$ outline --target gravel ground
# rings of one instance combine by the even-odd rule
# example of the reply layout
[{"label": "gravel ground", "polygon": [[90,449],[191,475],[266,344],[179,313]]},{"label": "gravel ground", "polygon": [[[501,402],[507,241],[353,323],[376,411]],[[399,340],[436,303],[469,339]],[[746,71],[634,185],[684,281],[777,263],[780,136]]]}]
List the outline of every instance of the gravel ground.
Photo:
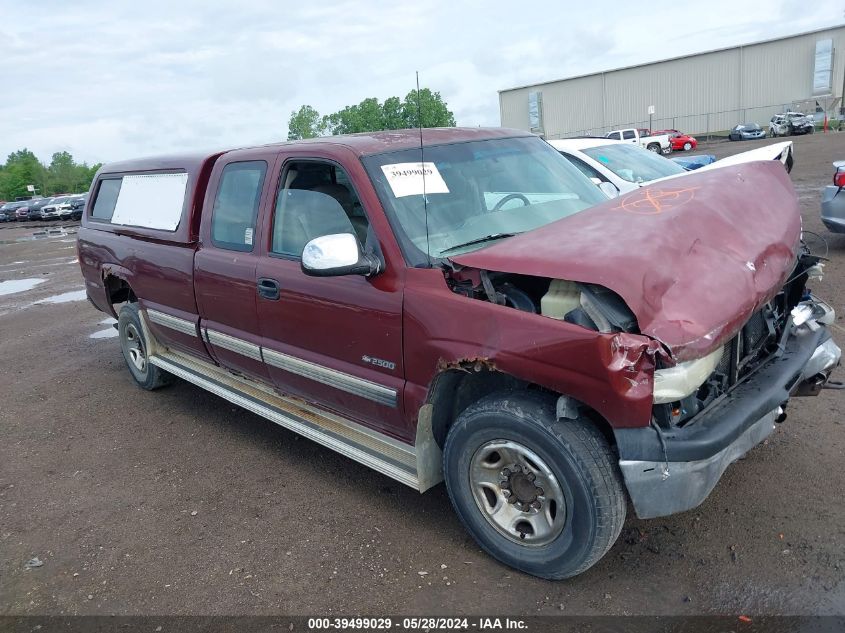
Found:
[{"label": "gravel ground", "polygon": [[[30,290],[0,296],[0,377],[3,387],[0,414],[0,614],[517,614],[687,614],[736,612],[766,614],[845,614],[845,468],[845,394],[834,391],[792,402],[789,418],[766,443],[730,468],[706,503],[692,511],[658,520],[639,521],[630,513],[620,540],[600,563],[579,577],[565,582],[546,582],[509,570],[483,554],[458,524],[442,485],[422,495],[184,382],[153,394],[136,388],[125,368],[112,327],[84,299],[71,224],[67,234],[33,236],[40,224],[0,225],[0,281],[35,279]],[[797,164],[792,174],[802,205],[806,229],[821,233],[828,240],[831,260],[816,291],[844,314],[845,237],[827,234],[818,218],[820,189],[832,179],[832,160],[845,158],[845,134],[795,138]],[[722,157],[762,144],[721,142],[701,148]],[[845,323],[840,315],[833,335],[845,344]],[[26,569],[35,556],[44,565]]]}]

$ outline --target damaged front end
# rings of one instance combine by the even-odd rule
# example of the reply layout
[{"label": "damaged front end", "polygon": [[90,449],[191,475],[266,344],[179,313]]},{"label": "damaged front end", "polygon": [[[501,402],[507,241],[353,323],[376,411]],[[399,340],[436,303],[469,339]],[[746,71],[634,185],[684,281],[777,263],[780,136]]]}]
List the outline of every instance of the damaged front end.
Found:
[{"label": "damaged front end", "polygon": [[[781,355],[790,336],[794,336],[802,328],[817,328],[828,325],[835,319],[833,309],[815,296],[806,288],[810,277],[820,278],[821,268],[820,259],[804,250],[797,260],[792,274],[779,292],[752,315],[733,337],[714,351],[700,358],[656,370],[654,380],[654,418],[660,427],[669,429],[687,424],[698,414],[751,375],[763,365]],[[808,365],[802,375],[802,380],[790,390],[790,395],[817,395],[838,361],[838,355],[824,350],[831,350],[835,345],[831,339]]]},{"label": "damaged front end", "polygon": [[[842,355],[826,328],[836,319],[833,309],[807,289],[809,280],[821,277],[822,262],[803,246],[784,284],[735,328],[721,332],[724,342],[696,358],[677,360],[668,345],[641,331],[636,316],[619,294],[600,285],[451,266],[444,272],[453,293],[547,317],[598,333],[603,342],[601,364],[610,391],[632,403],[647,398],[651,403],[650,419],[635,425],[621,425],[611,419],[619,454],[619,464],[638,517],[651,518],[689,510],[704,501],[729,465],[767,437],[784,417],[790,397],[819,394]],[[579,399],[581,394],[569,392],[565,400]],[[632,407],[629,418],[638,416]]]},{"label": "damaged front end", "polygon": [[820,274],[819,259],[805,252],[798,258],[794,271],[780,292],[752,316],[727,343],[703,358],[655,370],[653,420],[649,429],[621,429],[616,431],[620,467],[637,514],[641,518],[649,518],[681,512],[698,506],[710,493],[727,467],[771,434],[776,423],[785,421],[787,403],[791,397],[817,395],[827,384],[832,370],[840,364],[841,352],[826,328],[835,320],[834,311],[828,304],[814,296],[806,287],[807,279]]}]

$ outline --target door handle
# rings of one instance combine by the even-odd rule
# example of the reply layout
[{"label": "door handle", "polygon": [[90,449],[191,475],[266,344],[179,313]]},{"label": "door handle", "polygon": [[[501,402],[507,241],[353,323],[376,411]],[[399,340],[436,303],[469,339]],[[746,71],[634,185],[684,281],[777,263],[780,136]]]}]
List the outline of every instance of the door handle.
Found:
[{"label": "door handle", "polygon": [[260,278],[257,283],[258,293],[261,297],[271,300],[279,300],[280,296],[280,287],[277,280],[269,278]]}]

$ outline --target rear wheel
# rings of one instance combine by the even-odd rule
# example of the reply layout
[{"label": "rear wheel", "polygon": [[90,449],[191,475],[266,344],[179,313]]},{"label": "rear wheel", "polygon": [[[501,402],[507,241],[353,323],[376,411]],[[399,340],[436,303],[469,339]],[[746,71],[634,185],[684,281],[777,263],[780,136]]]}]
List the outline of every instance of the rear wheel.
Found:
[{"label": "rear wheel", "polygon": [[138,385],[147,390],[155,390],[172,382],[172,375],[149,362],[148,353],[149,348],[139,316],[137,303],[130,303],[123,306],[120,311],[118,321],[118,331],[121,348],[124,358],[132,376]]},{"label": "rear wheel", "polygon": [[525,392],[506,392],[489,396],[472,405],[461,414],[449,431],[444,448],[444,474],[450,498],[462,523],[483,549],[501,562],[532,575],[550,579],[562,579],[581,573],[593,565],[609,550],[621,531],[626,511],[624,486],[613,454],[604,436],[587,419],[556,421],[555,397],[546,394]]}]

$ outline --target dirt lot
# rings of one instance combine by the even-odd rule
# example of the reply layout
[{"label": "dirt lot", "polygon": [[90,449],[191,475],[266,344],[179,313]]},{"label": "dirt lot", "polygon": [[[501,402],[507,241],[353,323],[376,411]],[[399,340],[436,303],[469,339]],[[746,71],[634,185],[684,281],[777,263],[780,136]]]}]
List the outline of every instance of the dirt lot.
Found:
[{"label": "dirt lot", "polygon": [[[639,522],[630,511],[621,539],[597,566],[569,582],[543,582],[503,567],[483,554],[460,527],[442,485],[422,495],[183,382],[151,394],[133,385],[108,322],[85,301],[72,233],[29,240],[38,224],[0,225],[0,280],[35,279],[41,283],[29,290],[0,297],[0,614],[313,614],[544,614],[845,613],[845,467],[845,393],[833,391],[793,402],[789,417],[771,439],[730,468],[711,497],[696,510],[663,519]],[[845,158],[845,134],[795,138],[797,163],[792,175],[803,207],[805,227],[828,238],[831,260],[824,280],[815,290],[845,315],[845,237],[828,235],[818,220],[820,188],[832,178],[831,161]],[[702,149],[722,157],[759,144],[722,142]],[[833,336],[845,344],[845,323],[840,315]],[[24,568],[34,556],[44,562],[40,568]]]}]

